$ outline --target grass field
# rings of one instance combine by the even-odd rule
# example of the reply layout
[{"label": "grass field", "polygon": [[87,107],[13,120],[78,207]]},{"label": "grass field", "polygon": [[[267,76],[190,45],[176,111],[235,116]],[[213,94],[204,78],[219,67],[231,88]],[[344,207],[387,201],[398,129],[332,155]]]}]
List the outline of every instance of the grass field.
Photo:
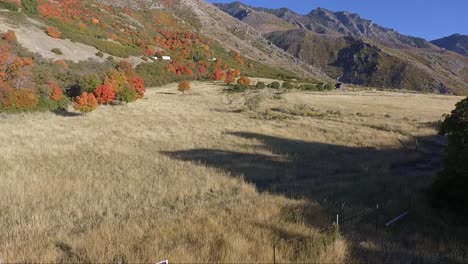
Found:
[{"label": "grass field", "polygon": [[[440,157],[445,145],[444,139],[436,136],[435,126],[443,114],[451,111],[460,97],[379,92],[310,93],[294,92],[283,93],[269,89],[243,94],[227,94],[217,83],[194,83],[192,91],[184,95],[176,92],[176,83],[148,91],[147,99],[127,106],[103,107],[87,115],[40,113],[0,116],[0,258],[5,262],[153,262],[164,259],[174,262],[273,262],[273,243],[276,247],[276,262],[316,262],[327,263],[350,262],[464,262],[463,245],[467,236],[466,228],[434,214],[427,204],[425,193],[440,165]],[[338,238],[323,229],[331,226],[337,212],[344,221],[351,219]],[[410,215],[392,228],[384,228],[385,221],[410,208]],[[356,213],[366,212],[380,203],[380,210],[355,218]]]}]

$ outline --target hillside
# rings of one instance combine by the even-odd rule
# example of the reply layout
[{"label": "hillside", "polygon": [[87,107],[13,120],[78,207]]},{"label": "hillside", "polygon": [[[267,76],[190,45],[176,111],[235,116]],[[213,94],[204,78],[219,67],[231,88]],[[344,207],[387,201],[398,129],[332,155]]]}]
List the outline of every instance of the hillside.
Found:
[{"label": "hillside", "polygon": [[[254,8],[239,2],[228,4],[215,4],[218,8],[262,31],[265,37],[274,44],[304,62],[322,70],[333,79],[353,84],[385,88],[406,89],[429,92],[466,94],[468,59],[452,53],[445,53],[437,47],[424,39],[403,35],[393,30],[382,27],[369,20],[363,19],[359,15],[347,12],[334,12],[321,8],[312,11],[305,15],[298,14],[286,8],[278,9]],[[265,32],[264,28],[273,28],[277,18],[282,19],[285,26],[276,31],[269,30]],[[252,16],[261,23],[253,22]]]},{"label": "hillside", "polygon": [[466,35],[454,34],[454,35],[431,41],[433,44],[450,51],[456,52],[464,56],[468,56],[468,36]]}]

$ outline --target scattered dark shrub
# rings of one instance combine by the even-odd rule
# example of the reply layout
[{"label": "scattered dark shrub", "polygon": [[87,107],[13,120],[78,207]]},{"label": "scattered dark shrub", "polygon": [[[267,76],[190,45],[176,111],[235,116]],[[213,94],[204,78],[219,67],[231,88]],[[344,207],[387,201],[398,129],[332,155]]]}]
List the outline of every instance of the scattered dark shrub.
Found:
[{"label": "scattered dark shrub", "polygon": [[279,89],[281,85],[280,84],[280,83],[276,81],[271,83],[270,83],[268,87],[274,89]]},{"label": "scattered dark shrub", "polygon": [[283,82],[283,83],[282,87],[286,89],[293,89],[294,87],[294,85],[292,83],[288,82]]},{"label": "scattered dark shrub", "polygon": [[95,54],[95,55],[102,58],[103,56],[104,58],[104,56],[103,52],[100,51]]},{"label": "scattered dark shrub", "polygon": [[244,84],[237,84],[233,86],[234,87],[229,90],[231,92],[239,93],[244,92],[249,89],[249,86]]},{"label": "scattered dark shrub", "polygon": [[63,52],[58,48],[54,48],[50,51],[58,55],[63,55]]},{"label": "scattered dark shrub", "polygon": [[259,89],[264,89],[266,86],[267,85],[263,82],[259,82],[256,84],[256,88]]}]

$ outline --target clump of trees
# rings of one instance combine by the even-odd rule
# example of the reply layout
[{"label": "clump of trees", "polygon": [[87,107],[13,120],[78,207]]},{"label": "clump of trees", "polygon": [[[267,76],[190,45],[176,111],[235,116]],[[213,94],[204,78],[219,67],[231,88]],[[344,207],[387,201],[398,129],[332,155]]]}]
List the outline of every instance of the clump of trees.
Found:
[{"label": "clump of trees", "polygon": [[456,108],[452,111],[450,115],[445,116],[445,119],[440,127],[439,134],[448,136],[448,144],[447,153],[444,162],[444,168],[439,174],[432,186],[433,190],[433,202],[438,207],[450,208],[460,215],[468,215],[468,152],[468,98],[467,98],[456,104]]}]

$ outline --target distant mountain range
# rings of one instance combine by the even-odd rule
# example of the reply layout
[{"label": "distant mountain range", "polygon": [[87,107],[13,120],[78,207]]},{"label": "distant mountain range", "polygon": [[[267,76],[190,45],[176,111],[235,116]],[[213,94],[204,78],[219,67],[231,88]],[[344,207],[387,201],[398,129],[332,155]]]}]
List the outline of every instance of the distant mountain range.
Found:
[{"label": "distant mountain range", "polygon": [[468,93],[468,58],[449,51],[454,51],[466,56],[466,38],[457,34],[446,39],[430,42],[420,38],[401,34],[397,31],[380,26],[351,12],[334,12],[321,8],[316,9],[305,15],[298,14],[286,8],[276,9],[258,8],[249,6],[240,2],[235,2],[230,4],[215,4],[218,8],[241,21],[249,25],[261,33],[273,44],[286,51],[303,62],[320,69],[331,78],[344,82],[367,86],[447,93]]}]

